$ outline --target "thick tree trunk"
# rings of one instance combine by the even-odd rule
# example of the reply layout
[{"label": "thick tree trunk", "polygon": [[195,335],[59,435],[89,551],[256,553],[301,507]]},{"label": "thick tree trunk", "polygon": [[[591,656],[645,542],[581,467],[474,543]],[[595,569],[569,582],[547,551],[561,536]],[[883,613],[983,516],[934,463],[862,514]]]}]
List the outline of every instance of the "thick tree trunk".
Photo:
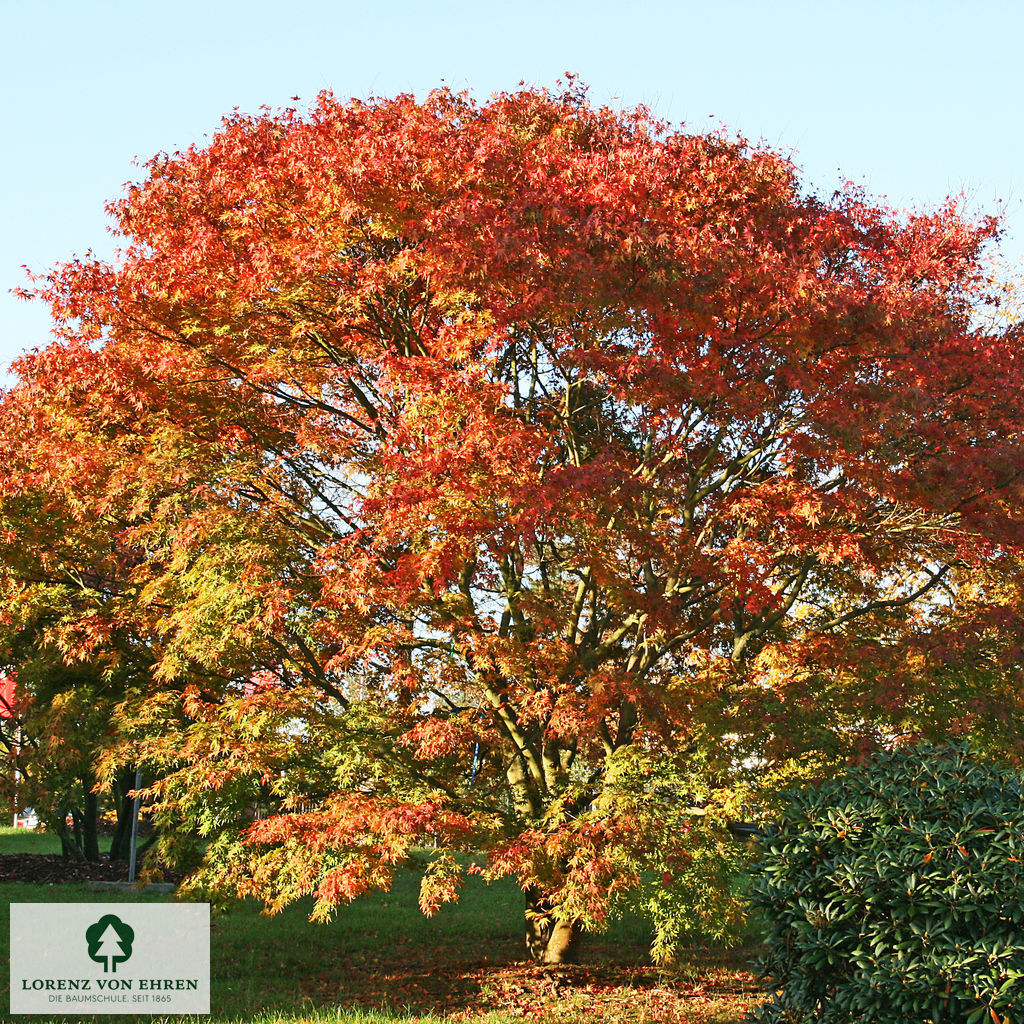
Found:
[{"label": "thick tree trunk", "polygon": [[555,920],[550,907],[536,888],[526,889],[525,924],[527,949],[534,960],[541,963],[554,964],[573,963],[577,960],[582,929],[578,921],[567,922]]},{"label": "thick tree trunk", "polygon": [[87,861],[96,862],[100,860],[98,837],[99,800],[96,793],[92,792],[91,780],[83,778],[82,783],[84,794],[84,812],[82,816],[82,836],[83,852]]},{"label": "thick tree trunk", "polygon": [[119,774],[114,784],[114,796],[117,812],[117,821],[110,849],[110,857],[111,861],[122,860],[127,861],[130,856],[130,842],[133,806],[133,801],[130,795],[134,785],[135,768],[127,768]]}]

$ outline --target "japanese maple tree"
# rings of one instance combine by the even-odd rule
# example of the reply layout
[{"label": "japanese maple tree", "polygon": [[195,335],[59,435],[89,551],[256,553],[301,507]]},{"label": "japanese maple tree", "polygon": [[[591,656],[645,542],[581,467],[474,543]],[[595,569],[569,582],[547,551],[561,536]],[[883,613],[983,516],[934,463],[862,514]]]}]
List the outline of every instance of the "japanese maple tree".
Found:
[{"label": "japanese maple tree", "polygon": [[899,215],[851,189],[824,200],[804,192],[788,159],[721,134],[686,135],[639,111],[596,109],[573,83],[561,94],[526,88],[481,104],[455,93],[343,103],[323,94],[309,111],[230,115],[208,145],[157,159],[110,209],[124,246],[113,262],[78,259],[37,280],[35,292],[52,305],[57,339],[18,364],[22,382],[4,397],[7,444],[21,467],[4,482],[8,502],[30,493],[132,553],[129,588],[82,621],[76,640],[95,653],[118,628],[146,638],[154,677],[121,706],[123,743],[106,766],[140,756],[159,769],[163,820],[196,824],[212,836],[206,875],[276,906],[313,891],[319,915],[389,879],[413,846],[437,844],[421,890],[425,912],[455,898],[467,851],[486,851],[484,871],[515,876],[526,893],[527,944],[538,959],[571,958],[580,931],[631,904],[655,918],[660,956],[691,922],[714,929],[730,915],[728,838],[719,825],[746,791],[741,783],[801,760],[843,757],[882,734],[974,730],[1007,747],[1022,717],[1012,642],[1022,530],[1024,394],[1016,328],[984,319],[998,297],[984,258],[998,224],[965,216],[954,202],[924,213]]}]

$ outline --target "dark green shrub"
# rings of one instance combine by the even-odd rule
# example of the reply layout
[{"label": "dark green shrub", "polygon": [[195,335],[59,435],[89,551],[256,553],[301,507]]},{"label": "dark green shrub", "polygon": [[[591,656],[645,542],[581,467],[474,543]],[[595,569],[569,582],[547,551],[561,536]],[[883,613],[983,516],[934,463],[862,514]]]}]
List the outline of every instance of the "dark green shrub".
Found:
[{"label": "dark green shrub", "polygon": [[751,1015],[754,1021],[794,1024],[941,1024],[1024,1023],[1024,779],[1020,772],[977,760],[965,746],[923,746],[881,756],[819,787],[787,795],[787,804],[760,842],[762,861],[756,868],[751,903],[766,922],[768,951],[762,967],[775,996]]}]

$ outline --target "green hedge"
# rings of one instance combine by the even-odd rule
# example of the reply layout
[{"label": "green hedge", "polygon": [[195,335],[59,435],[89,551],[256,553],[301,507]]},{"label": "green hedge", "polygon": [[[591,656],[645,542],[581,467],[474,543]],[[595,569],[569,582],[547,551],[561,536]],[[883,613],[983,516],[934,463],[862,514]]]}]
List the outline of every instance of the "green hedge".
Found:
[{"label": "green hedge", "polygon": [[792,1024],[896,1024],[1024,1023],[1024,777],[1020,772],[979,760],[964,746],[921,746],[881,756],[813,789],[787,794],[785,808],[760,841],[762,860],[756,868],[751,903],[768,924],[768,952],[761,966],[774,996],[751,1015],[751,1020]]}]

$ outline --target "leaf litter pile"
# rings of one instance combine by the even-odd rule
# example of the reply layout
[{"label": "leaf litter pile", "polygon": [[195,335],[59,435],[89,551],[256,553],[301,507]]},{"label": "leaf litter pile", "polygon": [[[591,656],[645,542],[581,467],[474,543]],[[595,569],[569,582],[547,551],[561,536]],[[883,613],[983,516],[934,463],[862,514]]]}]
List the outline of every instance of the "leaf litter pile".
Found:
[{"label": "leaf litter pile", "polygon": [[644,951],[594,940],[581,965],[543,965],[514,960],[519,951],[513,943],[501,949],[489,943],[486,952],[447,945],[430,950],[411,948],[400,940],[390,948],[350,955],[303,982],[303,999],[321,1005],[329,1001],[345,1006],[390,1009],[411,1014],[441,1013],[452,1022],[472,1021],[489,1012],[530,1020],[569,1024],[589,1021],[628,1024],[733,1024],[741,1019],[745,1010],[760,1001],[753,961],[759,951],[751,946],[732,950],[705,949],[689,951],[669,970],[645,964]]}]

